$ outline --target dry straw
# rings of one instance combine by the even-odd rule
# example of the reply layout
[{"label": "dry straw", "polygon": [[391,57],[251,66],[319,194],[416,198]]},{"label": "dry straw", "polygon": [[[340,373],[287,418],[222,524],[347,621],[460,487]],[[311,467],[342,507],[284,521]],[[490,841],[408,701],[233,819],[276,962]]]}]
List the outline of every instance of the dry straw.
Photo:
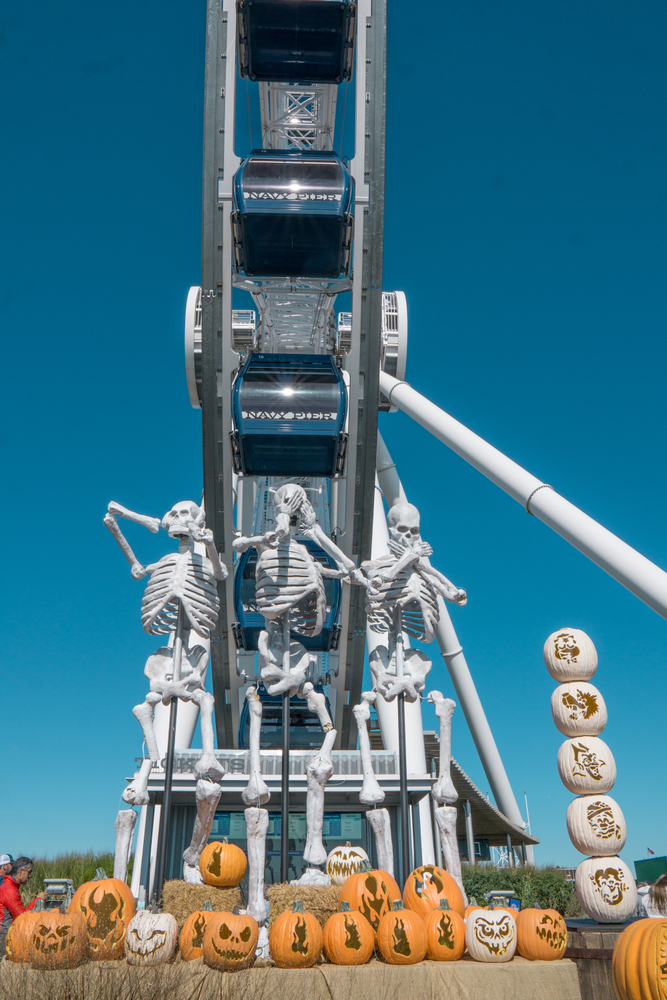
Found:
[{"label": "dry straw", "polygon": [[241,907],[243,903],[241,893],[238,888],[221,888],[204,885],[192,885],[180,880],[171,880],[164,883],[162,907],[163,911],[171,914],[175,917],[180,931],[188,916],[197,910],[201,910],[206,902],[211,901],[212,910],[230,912],[235,905]]},{"label": "dry straw", "polygon": [[288,883],[280,883],[269,887],[268,894],[270,906],[269,929],[280,914],[291,907],[296,900],[302,900],[304,909],[312,913],[318,920],[322,926],[330,916],[338,910],[339,904],[340,887],[336,886],[319,887],[311,886],[293,886]]}]

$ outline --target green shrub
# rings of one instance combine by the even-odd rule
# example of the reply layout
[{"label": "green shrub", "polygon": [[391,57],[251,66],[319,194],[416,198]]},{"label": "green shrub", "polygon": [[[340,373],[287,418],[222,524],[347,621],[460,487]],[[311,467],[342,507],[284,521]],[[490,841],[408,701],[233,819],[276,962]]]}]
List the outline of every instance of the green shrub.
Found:
[{"label": "green shrub", "polygon": [[[33,873],[27,887],[21,891],[25,903],[31,901],[43,888],[43,879],[58,878],[65,878],[72,879],[75,891],[82,883],[94,879],[97,868],[103,868],[110,877],[113,873],[114,859],[113,854],[109,853],[97,854],[92,851],[84,854],[74,853],[59,855],[52,859],[46,858],[35,858]],[[127,882],[130,882],[132,871],[133,857],[129,861]]]},{"label": "green shrub", "polygon": [[463,864],[462,869],[463,883],[469,898],[475,896],[480,905],[486,905],[485,893],[495,890],[511,889],[521,901],[522,908],[536,906],[555,909],[564,916],[576,916],[582,914],[573,883],[567,881],[564,875],[558,869],[548,866],[543,868],[529,867],[521,867],[514,869],[497,869],[491,866],[480,865],[472,866]]}]

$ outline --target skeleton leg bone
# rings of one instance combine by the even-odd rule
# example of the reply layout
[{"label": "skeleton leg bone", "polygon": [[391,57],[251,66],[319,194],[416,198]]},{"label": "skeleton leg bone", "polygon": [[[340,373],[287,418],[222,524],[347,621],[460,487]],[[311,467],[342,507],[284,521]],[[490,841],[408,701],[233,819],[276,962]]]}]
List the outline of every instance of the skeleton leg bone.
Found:
[{"label": "skeleton leg bone", "polygon": [[158,692],[148,692],[145,702],[133,708],[133,713],[141,725],[144,735],[149,756],[143,761],[138,775],[122,793],[122,799],[132,805],[144,805],[149,803],[148,788],[148,781],[153,764],[160,760],[154,729],[154,706],[163,699]]},{"label": "skeleton leg bone", "polygon": [[132,809],[122,809],[118,813],[114,826],[116,835],[113,877],[125,882],[127,877],[127,870],[131,851],[134,829],[137,819],[137,813]]},{"label": "skeleton leg bone", "polygon": [[301,697],[305,698],[309,710],[318,716],[320,722],[325,733],[333,728],[333,724],[330,716],[326,708],[326,698],[321,692],[317,692],[311,682],[306,682],[301,688],[299,693]]},{"label": "skeleton leg bone", "polygon": [[194,867],[199,875],[198,863],[201,852],[208,841],[216,809],[222,793],[222,788],[216,782],[199,778],[196,785],[196,794],[197,814],[190,846],[183,852],[184,866],[184,877],[187,882],[202,882],[201,878],[197,879],[195,873],[186,870]]},{"label": "skeleton leg bone", "polygon": [[444,864],[446,870],[457,883],[463,894],[464,900],[467,906],[467,898],[463,884],[457,834],[456,830],[457,822],[457,810],[455,806],[442,806],[434,810],[437,825],[439,830]]},{"label": "skeleton leg bone", "polygon": [[373,830],[375,838],[378,867],[394,877],[394,870],[393,847],[391,835],[391,827],[388,809],[367,809],[366,818]]},{"label": "skeleton leg bone", "polygon": [[370,705],[375,703],[376,697],[375,692],[363,692],[361,703],[353,708],[353,712],[357,725],[359,737],[359,746],[363,770],[363,776],[362,789],[359,796],[361,802],[366,805],[376,805],[384,800],[385,794],[380,787],[373,771],[370,747],[370,742],[366,724],[370,718]]},{"label": "skeleton leg bone", "polygon": [[198,704],[200,709],[200,718],[202,741],[202,753],[195,767],[195,772],[198,778],[210,778],[217,781],[225,775],[225,767],[215,758],[212,719],[214,704],[214,695],[200,689],[197,689],[190,694],[190,699]]},{"label": "skeleton leg bone", "polygon": [[321,865],[326,862],[327,854],[322,842],[323,817],[324,809],[324,790],[333,773],[333,767],[331,759],[331,752],[337,735],[336,730],[332,729],[326,733],[320,753],[310,761],[307,767],[307,795],[306,810],[307,830],[306,843],[303,855],[304,860],[310,865]]},{"label": "skeleton leg bone", "polygon": [[432,787],[431,794],[438,805],[451,804],[457,801],[458,795],[451,779],[451,721],[456,705],[452,699],[446,698],[438,691],[430,691],[427,700],[435,706],[436,715],[440,722],[439,775],[438,779]]},{"label": "skeleton leg bone", "polygon": [[247,912],[261,925],[266,921],[266,908],[263,889],[264,885],[265,859],[265,843],[269,820],[268,810],[257,807],[247,807],[244,812],[246,822],[247,838],[249,884]]},{"label": "skeleton leg bone", "polygon": [[248,806],[266,804],[270,798],[270,793],[268,787],[261,776],[260,740],[262,713],[262,706],[255,686],[247,688],[246,697],[250,718],[249,746],[250,774],[248,784],[241,794],[244,803]]}]

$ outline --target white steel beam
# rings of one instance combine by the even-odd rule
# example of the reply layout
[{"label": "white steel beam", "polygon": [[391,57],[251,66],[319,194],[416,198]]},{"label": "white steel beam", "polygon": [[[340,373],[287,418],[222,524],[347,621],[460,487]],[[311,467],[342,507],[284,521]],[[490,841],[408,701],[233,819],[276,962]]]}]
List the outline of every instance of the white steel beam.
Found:
[{"label": "white steel beam", "polygon": [[559,534],[660,615],[667,619],[667,573],[560,495],[548,484],[544,483],[416,391],[409,385],[381,371],[379,388],[388,399],[526,508],[528,513],[537,517]]}]

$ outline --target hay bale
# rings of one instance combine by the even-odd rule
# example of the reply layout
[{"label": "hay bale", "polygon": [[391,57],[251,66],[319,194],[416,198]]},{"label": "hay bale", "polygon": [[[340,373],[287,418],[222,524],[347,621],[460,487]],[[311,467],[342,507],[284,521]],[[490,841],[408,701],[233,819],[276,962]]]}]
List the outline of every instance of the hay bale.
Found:
[{"label": "hay bale", "polygon": [[189,884],[181,880],[171,880],[164,883],[162,901],[162,911],[172,914],[178,923],[179,933],[188,916],[192,913],[203,908],[205,902],[210,901],[213,910],[230,912],[235,905],[243,908],[244,904],[239,888],[219,888],[214,886]]},{"label": "hay bale", "polygon": [[338,911],[341,886],[293,886],[288,883],[279,883],[271,886],[268,890],[268,896],[270,907],[269,930],[277,917],[286,910],[291,909],[292,904],[297,900],[302,900],[304,909],[312,913],[318,920],[322,926],[331,915]]}]

